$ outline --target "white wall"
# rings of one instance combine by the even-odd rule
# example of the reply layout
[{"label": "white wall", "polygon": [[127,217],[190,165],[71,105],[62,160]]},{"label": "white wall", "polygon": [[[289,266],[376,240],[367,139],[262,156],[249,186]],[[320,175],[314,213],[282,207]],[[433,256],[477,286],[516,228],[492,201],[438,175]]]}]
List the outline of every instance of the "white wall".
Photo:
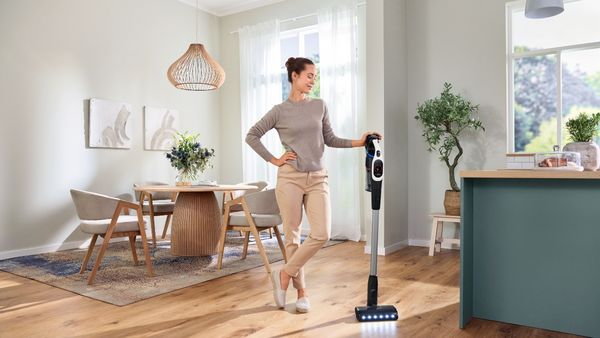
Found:
[{"label": "white wall", "polygon": [[[380,228],[378,250],[379,254],[388,254],[407,245],[408,241],[407,208],[408,177],[407,173],[406,96],[406,0],[372,0],[367,3],[367,33],[366,69],[367,79],[367,129],[383,131],[384,137],[383,143],[385,160],[384,171],[384,186],[382,210],[380,212]],[[365,213],[368,243],[370,244],[371,220],[370,211]],[[366,194],[364,209],[371,210],[370,195]],[[371,248],[368,244],[365,249],[368,253]]]},{"label": "white wall", "polygon": [[[0,258],[67,247],[71,244],[80,244],[89,237],[76,231],[78,223],[69,193],[71,187],[114,195],[132,192],[132,182],[146,180],[174,181],[174,174],[163,152],[143,151],[143,105],[174,108],[180,110],[183,129],[200,132],[202,142],[215,148],[218,159],[207,177],[219,179],[220,160],[227,158],[219,144],[220,106],[218,92],[189,92],[176,89],[166,79],[166,70],[187,48],[194,38],[196,12],[192,7],[173,0],[61,0],[45,1],[23,0],[0,0],[0,102],[2,142],[0,182],[2,189],[0,200]],[[132,103],[133,145],[130,150],[86,149],[85,128],[88,110],[86,102],[91,97]],[[213,56],[219,60],[219,18],[200,11],[198,36]]]},{"label": "white wall", "polygon": [[502,167],[506,145],[505,7],[505,0],[407,0],[408,64],[408,172],[409,178],[408,217],[410,245],[428,244],[431,226],[430,213],[443,211],[444,190],[449,188],[447,169],[435,153],[427,153],[421,127],[414,119],[417,104],[439,95],[445,81],[452,83],[456,91],[480,106],[480,116],[486,129],[485,133],[473,136],[464,135],[465,153],[456,171],[471,169],[493,169]]},{"label": "white wall", "polygon": [[408,168],[407,105],[407,31],[406,20],[407,16],[405,0],[384,0],[384,63],[385,67],[384,88],[385,95],[384,126],[386,148],[385,203],[385,240],[384,244],[388,251],[393,251],[402,247],[408,245],[408,226],[407,221],[408,197]]}]

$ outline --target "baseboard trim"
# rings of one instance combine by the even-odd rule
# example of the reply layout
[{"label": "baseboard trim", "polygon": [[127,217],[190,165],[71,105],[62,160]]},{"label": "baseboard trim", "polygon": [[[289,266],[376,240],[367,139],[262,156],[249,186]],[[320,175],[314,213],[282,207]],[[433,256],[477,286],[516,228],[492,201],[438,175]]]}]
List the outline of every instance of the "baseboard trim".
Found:
[{"label": "baseboard trim", "polygon": [[[404,240],[384,247],[378,247],[378,255],[381,256],[385,256],[397,251],[401,249],[409,246],[409,242],[408,240]],[[371,253],[371,249],[370,245],[366,244],[364,251],[367,255]]]},{"label": "baseboard trim", "polygon": [[[409,246],[428,247],[430,246],[430,240],[426,239],[409,239],[408,244]],[[441,247],[444,249],[460,249],[460,246],[455,244],[449,243],[443,243],[443,241]]]},{"label": "baseboard trim", "polygon": [[[51,244],[42,246],[21,249],[5,251],[0,251],[0,260],[32,255],[47,253],[80,248],[88,248],[91,238],[86,240],[75,241],[60,243]],[[125,237],[120,238],[115,238],[110,241],[115,242],[129,240]],[[102,238],[99,237],[96,246],[103,244],[102,243]]]}]

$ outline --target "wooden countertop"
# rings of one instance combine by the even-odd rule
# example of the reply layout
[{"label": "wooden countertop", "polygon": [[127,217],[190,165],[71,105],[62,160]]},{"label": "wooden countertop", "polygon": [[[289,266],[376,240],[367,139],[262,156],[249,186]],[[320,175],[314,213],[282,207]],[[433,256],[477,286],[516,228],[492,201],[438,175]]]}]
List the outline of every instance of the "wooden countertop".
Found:
[{"label": "wooden countertop", "polygon": [[460,177],[465,178],[504,178],[508,179],[515,178],[538,179],[600,179],[600,171],[593,172],[589,171],[578,172],[576,171],[563,171],[541,170],[522,170],[501,169],[497,170],[465,170],[460,172]]}]

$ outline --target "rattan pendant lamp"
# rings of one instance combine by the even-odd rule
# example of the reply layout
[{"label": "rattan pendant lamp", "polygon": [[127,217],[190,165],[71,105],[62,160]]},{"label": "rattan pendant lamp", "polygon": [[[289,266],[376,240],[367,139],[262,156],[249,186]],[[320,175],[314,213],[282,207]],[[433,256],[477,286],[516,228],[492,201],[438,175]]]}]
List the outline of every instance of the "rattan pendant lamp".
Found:
[{"label": "rattan pendant lamp", "polygon": [[[167,72],[168,79],[176,88],[185,90],[196,91],[205,91],[218,89],[225,82],[225,72],[221,66],[212,58],[206,50],[203,44],[197,43],[192,43],[186,52],[170,66]],[[198,41],[197,33],[198,31],[198,1],[196,1],[196,41]]]}]

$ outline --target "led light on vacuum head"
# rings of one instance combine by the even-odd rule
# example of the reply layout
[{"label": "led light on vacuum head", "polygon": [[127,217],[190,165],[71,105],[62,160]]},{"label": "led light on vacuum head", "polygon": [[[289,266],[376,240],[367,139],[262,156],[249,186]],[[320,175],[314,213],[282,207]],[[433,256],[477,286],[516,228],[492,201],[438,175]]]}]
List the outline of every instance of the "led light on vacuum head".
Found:
[{"label": "led light on vacuum head", "polygon": [[393,321],[397,320],[397,311],[395,307],[390,305],[378,305],[374,306],[370,306],[356,307],[355,310],[357,320],[362,322],[367,321]]}]

